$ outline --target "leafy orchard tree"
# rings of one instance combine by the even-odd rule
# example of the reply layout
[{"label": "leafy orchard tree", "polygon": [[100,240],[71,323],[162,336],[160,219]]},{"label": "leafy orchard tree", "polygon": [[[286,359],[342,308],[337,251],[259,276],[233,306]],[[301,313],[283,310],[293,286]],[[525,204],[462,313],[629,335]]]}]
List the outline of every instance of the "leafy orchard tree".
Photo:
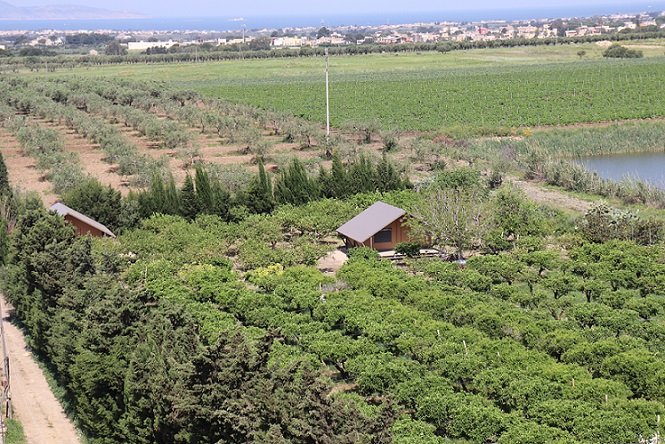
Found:
[{"label": "leafy orchard tree", "polygon": [[500,250],[509,249],[524,236],[541,236],[545,231],[545,219],[536,205],[528,201],[524,193],[519,190],[507,186],[500,189],[490,202],[491,229],[488,233],[486,240],[487,247],[495,252]]},{"label": "leafy orchard tree", "polygon": [[431,240],[432,244],[444,249],[449,246],[453,247],[458,258],[463,258],[464,251],[479,244],[487,228],[486,217],[487,210],[486,193],[478,187],[460,188],[451,188],[434,185],[420,194],[412,212],[413,220],[411,224],[414,236]]}]

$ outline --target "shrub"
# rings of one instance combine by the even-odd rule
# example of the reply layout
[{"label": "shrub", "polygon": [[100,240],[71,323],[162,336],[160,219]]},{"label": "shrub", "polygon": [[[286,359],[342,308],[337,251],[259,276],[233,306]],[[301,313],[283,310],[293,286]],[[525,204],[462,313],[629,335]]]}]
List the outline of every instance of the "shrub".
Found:
[{"label": "shrub", "polygon": [[644,53],[640,50],[636,50],[630,49],[618,44],[614,44],[609,47],[603,52],[603,57],[610,58],[642,58]]},{"label": "shrub", "polygon": [[404,242],[397,244],[395,248],[395,253],[402,254],[408,257],[415,257],[419,255],[421,246],[417,243],[413,242]]}]

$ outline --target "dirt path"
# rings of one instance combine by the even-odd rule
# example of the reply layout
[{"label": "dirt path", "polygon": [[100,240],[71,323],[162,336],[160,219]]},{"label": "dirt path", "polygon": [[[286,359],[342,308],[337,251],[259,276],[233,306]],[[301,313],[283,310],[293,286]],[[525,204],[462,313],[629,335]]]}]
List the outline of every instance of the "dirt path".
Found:
[{"label": "dirt path", "polygon": [[544,188],[541,184],[522,180],[512,179],[511,182],[518,188],[524,191],[529,198],[539,203],[570,211],[581,213],[585,213],[592,205],[592,203],[566,194],[556,190],[551,190]]},{"label": "dirt path", "polygon": [[3,323],[10,360],[12,401],[16,418],[21,422],[27,439],[27,444],[77,444],[81,443],[78,433],[51,391],[43,373],[27,348],[22,332],[9,321],[12,308],[4,301],[4,296],[0,296],[0,304],[2,304]]}]

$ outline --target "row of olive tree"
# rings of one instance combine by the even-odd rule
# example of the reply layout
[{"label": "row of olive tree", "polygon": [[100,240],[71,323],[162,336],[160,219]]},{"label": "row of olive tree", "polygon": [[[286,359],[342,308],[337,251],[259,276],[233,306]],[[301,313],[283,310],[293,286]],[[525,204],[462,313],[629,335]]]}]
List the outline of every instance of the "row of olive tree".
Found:
[{"label": "row of olive tree", "polygon": [[14,84],[11,88],[7,88],[3,94],[5,101],[13,106],[19,112],[34,115],[71,128],[82,136],[98,144],[105,154],[105,162],[118,165],[118,172],[123,176],[131,176],[130,181],[136,185],[146,185],[153,173],[164,168],[163,162],[157,161],[139,153],[136,146],[123,137],[118,129],[103,120],[78,109],[77,100],[61,102],[55,100],[29,88]]}]

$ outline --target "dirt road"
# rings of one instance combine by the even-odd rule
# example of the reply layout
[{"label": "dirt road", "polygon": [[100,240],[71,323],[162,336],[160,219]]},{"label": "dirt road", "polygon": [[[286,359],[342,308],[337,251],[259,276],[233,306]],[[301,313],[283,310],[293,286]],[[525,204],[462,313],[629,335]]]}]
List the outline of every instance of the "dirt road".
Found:
[{"label": "dirt road", "polygon": [[51,391],[43,373],[28,350],[22,333],[16,326],[9,322],[9,316],[12,309],[5,301],[4,296],[0,296],[3,316],[2,320],[10,359],[11,385],[12,399],[15,417],[22,423],[28,444],[77,444],[81,442],[75,428],[66,415],[58,401]]},{"label": "dirt road", "polygon": [[592,203],[566,194],[562,192],[548,189],[537,183],[514,179],[511,181],[515,186],[524,191],[529,198],[541,204],[550,205],[554,207],[579,213],[584,213],[591,208]]}]

